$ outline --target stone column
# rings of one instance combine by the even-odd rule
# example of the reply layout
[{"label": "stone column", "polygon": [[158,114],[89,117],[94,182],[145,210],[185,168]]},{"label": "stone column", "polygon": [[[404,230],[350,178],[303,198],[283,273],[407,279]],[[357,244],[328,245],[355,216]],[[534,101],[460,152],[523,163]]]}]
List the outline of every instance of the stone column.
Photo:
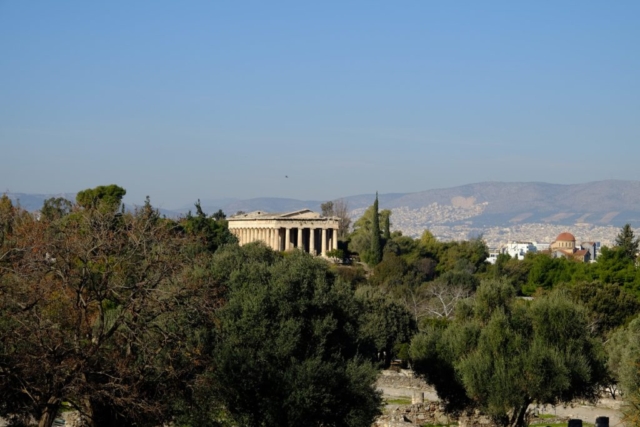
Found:
[{"label": "stone column", "polygon": [[300,227],[298,227],[297,240],[297,248],[301,250],[304,250],[303,245],[303,238],[302,240],[303,233],[303,229]]},{"label": "stone column", "polygon": [[327,238],[327,229],[323,228],[321,231],[322,234],[321,239],[321,254],[324,258],[326,256]]},{"label": "stone column", "polygon": [[338,230],[336,229],[332,229],[332,249],[337,250],[338,248]]},{"label": "stone column", "polygon": [[292,229],[288,227],[285,230],[285,241],[284,250],[286,251],[290,249],[291,249],[290,243],[291,237],[290,230]]},{"label": "stone column", "polygon": [[279,231],[277,228],[273,228],[275,229],[272,229],[272,246],[274,250],[279,251],[278,242],[278,235]]},{"label": "stone column", "polygon": [[309,253],[313,255],[316,255],[315,244],[315,230],[314,228],[310,228],[310,232],[309,249]]}]

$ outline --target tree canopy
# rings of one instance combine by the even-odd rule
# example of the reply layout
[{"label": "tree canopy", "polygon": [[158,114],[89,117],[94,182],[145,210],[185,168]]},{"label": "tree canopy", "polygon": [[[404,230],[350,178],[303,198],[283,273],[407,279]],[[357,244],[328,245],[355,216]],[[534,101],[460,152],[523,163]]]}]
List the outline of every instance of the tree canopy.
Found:
[{"label": "tree canopy", "polygon": [[438,394],[446,403],[449,410],[458,410],[475,406],[491,415],[498,424],[506,426],[525,426],[528,406],[532,403],[545,404],[567,403],[576,398],[595,398],[605,378],[604,358],[600,344],[590,333],[585,310],[560,293],[553,293],[529,302],[514,299],[514,289],[508,284],[501,282],[485,282],[480,286],[474,299],[461,306],[454,320],[444,328],[432,328],[414,338],[411,349],[415,370],[436,387]]},{"label": "tree canopy", "polygon": [[377,374],[365,350],[371,348],[370,338],[361,332],[360,308],[350,286],[331,273],[326,262],[298,251],[282,257],[257,242],[241,247],[227,247],[215,255],[214,277],[228,287],[227,303],[220,313],[219,336],[211,368],[205,377],[209,379],[197,392],[212,395],[226,407],[234,420],[241,425],[266,426],[370,426],[379,411],[380,395],[372,388]]},{"label": "tree canopy", "polygon": [[632,260],[635,260],[637,256],[640,243],[639,244],[639,239],[634,236],[634,233],[629,224],[625,224],[617,236],[615,241],[615,245],[618,249],[622,251],[626,257]]},{"label": "tree canopy", "polygon": [[100,207],[102,209],[115,211],[119,209],[122,199],[126,193],[126,189],[114,184],[110,184],[112,185],[100,186],[90,189],[83,190],[77,193],[76,198],[76,202],[82,207],[86,209],[95,209]]}]

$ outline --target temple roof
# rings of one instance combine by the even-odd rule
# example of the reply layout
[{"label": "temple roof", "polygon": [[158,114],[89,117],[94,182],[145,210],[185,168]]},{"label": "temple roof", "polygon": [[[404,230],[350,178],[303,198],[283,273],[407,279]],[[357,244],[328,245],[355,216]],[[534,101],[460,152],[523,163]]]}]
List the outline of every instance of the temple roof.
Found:
[{"label": "temple roof", "polygon": [[283,220],[292,219],[338,219],[335,217],[322,217],[320,214],[309,209],[304,209],[295,211],[282,213],[276,213],[261,211],[256,211],[232,216],[227,219],[231,221],[236,220],[267,220],[272,219],[274,220],[279,219]]}]

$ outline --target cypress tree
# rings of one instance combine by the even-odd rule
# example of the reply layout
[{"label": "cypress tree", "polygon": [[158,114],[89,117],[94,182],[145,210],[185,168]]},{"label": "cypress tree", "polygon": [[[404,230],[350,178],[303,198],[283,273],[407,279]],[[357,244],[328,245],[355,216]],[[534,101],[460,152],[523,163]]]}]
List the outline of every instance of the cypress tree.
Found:
[{"label": "cypress tree", "polygon": [[374,203],[372,223],[371,232],[372,232],[371,241],[371,256],[370,260],[372,265],[376,265],[381,262],[382,258],[382,245],[380,233],[380,229],[378,209],[378,195],[376,191],[376,198]]},{"label": "cypress tree", "polygon": [[390,224],[390,212],[388,215],[384,215],[383,236],[385,242],[391,239]]}]

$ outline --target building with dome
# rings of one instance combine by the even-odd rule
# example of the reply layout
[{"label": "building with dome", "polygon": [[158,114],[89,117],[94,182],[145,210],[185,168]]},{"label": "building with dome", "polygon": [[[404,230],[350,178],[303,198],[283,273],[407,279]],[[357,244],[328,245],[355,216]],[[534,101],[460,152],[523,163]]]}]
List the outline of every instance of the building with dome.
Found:
[{"label": "building with dome", "polygon": [[558,250],[572,252],[576,249],[576,240],[573,234],[566,232],[561,232],[557,237],[555,241],[550,244],[550,249],[552,252]]},{"label": "building with dome", "polygon": [[568,232],[562,232],[557,237],[555,241],[550,244],[549,249],[551,255],[555,258],[563,257],[573,259],[584,262],[589,262],[594,261],[597,255],[595,242],[584,242],[579,245],[576,245],[576,239],[574,235]]}]

